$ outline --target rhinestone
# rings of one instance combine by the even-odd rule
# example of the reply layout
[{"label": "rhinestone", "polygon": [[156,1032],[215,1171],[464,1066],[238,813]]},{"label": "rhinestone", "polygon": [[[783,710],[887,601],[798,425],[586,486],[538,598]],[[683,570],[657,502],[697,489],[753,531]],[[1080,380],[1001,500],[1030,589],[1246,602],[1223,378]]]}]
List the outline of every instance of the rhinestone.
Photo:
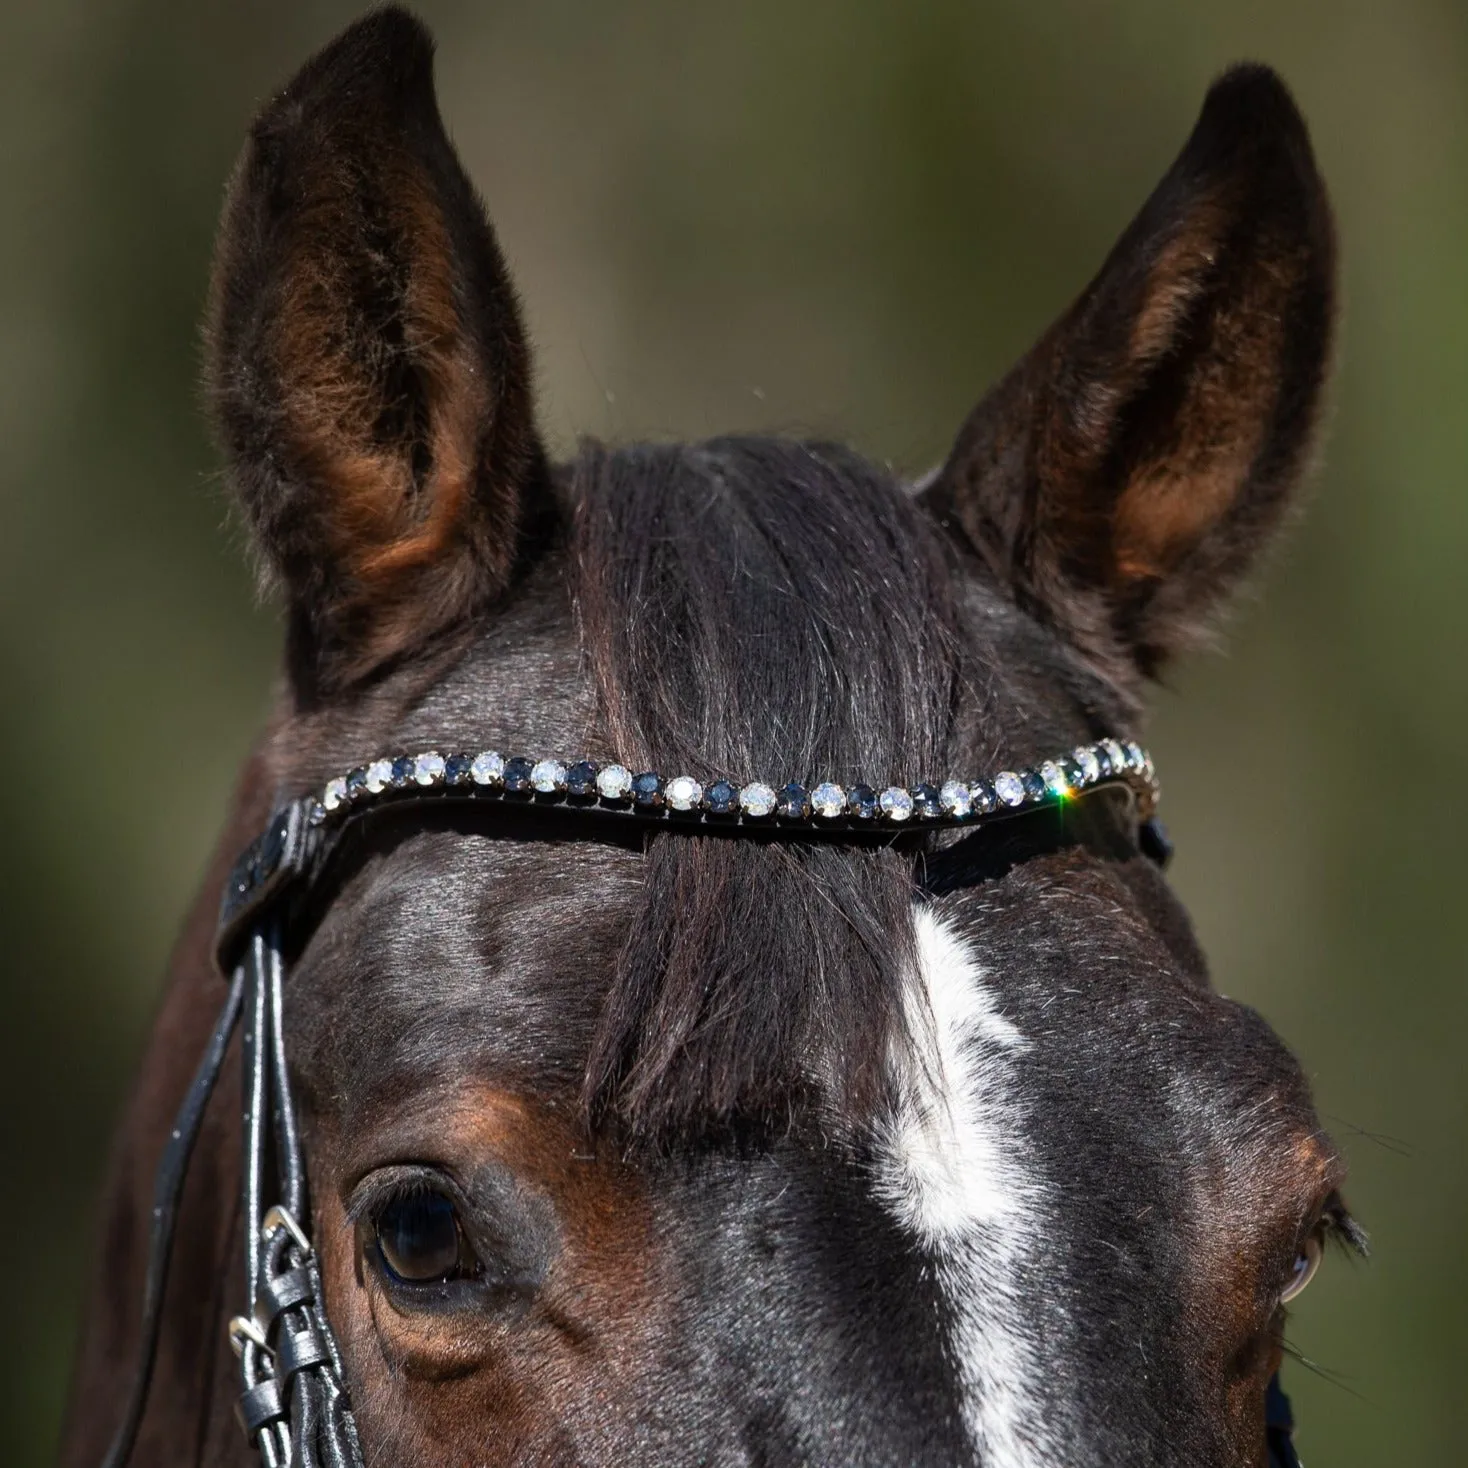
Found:
[{"label": "rhinestone", "polygon": [[347,789],[345,777],[337,777],[328,782],[323,792],[321,803],[327,812],[335,811],[347,800]]},{"label": "rhinestone", "polygon": [[1019,772],[1027,798],[1031,801],[1036,802],[1045,799],[1049,792],[1045,781],[1037,769],[1027,768]]},{"label": "rhinestone", "polygon": [[975,782],[968,788],[974,812],[981,815],[990,814],[998,808],[999,798],[994,785],[986,780],[980,780]]},{"label": "rhinestone", "polygon": [[1038,773],[1048,793],[1056,797],[1066,797],[1071,793],[1070,786],[1060,766],[1055,761],[1046,761],[1041,765]]},{"label": "rhinestone", "polygon": [[811,812],[811,801],[805,786],[793,781],[782,787],[777,796],[777,813],[780,818],[787,820],[799,820],[808,818]]},{"label": "rhinestone", "polygon": [[631,790],[634,802],[638,806],[649,809],[656,809],[663,805],[663,783],[657,772],[647,771],[634,776],[631,783]]},{"label": "rhinestone", "polygon": [[811,802],[814,812],[818,816],[829,819],[839,818],[846,813],[847,794],[841,786],[830,782],[824,782],[817,785],[811,793]]},{"label": "rhinestone", "polygon": [[1020,774],[1005,770],[994,778],[994,789],[999,801],[1006,806],[1013,808],[1023,804],[1026,797],[1025,787]]},{"label": "rhinestone", "polygon": [[668,782],[664,791],[666,802],[673,809],[679,811],[690,811],[698,808],[703,798],[703,788],[698,781],[689,776],[678,776]]},{"label": "rhinestone", "polygon": [[1110,766],[1110,775],[1119,776],[1124,773],[1125,765],[1125,754],[1119,742],[1114,739],[1105,739],[1100,742],[1099,749],[1105,756]]},{"label": "rhinestone", "polygon": [[507,792],[514,793],[526,793],[530,791],[532,772],[536,763],[526,756],[512,757],[504,765],[504,785]]},{"label": "rhinestone", "polygon": [[325,821],[327,814],[326,806],[318,801],[312,804],[309,816],[309,824],[314,827],[320,825]]},{"label": "rhinestone", "polygon": [[531,772],[531,784],[538,793],[545,794],[556,793],[565,789],[567,768],[560,762],[553,760],[542,760],[535,763]]},{"label": "rhinestone", "polygon": [[859,820],[873,820],[879,815],[879,801],[876,791],[870,786],[863,784],[857,784],[849,791],[848,804],[850,814]]},{"label": "rhinestone", "polygon": [[916,785],[911,791],[914,807],[914,814],[923,819],[940,819],[944,814],[939,789],[927,782]]},{"label": "rhinestone", "polygon": [[912,795],[903,787],[888,787],[881,792],[878,801],[881,814],[889,820],[896,822],[903,822],[909,819],[913,813],[914,803]]},{"label": "rhinestone", "polygon": [[357,800],[367,792],[366,779],[366,769],[359,767],[350,771],[346,777],[345,787],[347,799],[351,801]]},{"label": "rhinestone", "polygon": [[1141,773],[1145,766],[1145,757],[1139,745],[1134,742],[1129,742],[1124,746],[1126,757],[1127,768],[1136,773]]},{"label": "rhinestone", "polygon": [[961,819],[970,815],[973,802],[969,789],[960,782],[946,781],[939,790],[939,801],[944,812],[949,816]]},{"label": "rhinestone", "polygon": [[739,793],[740,806],[746,815],[760,818],[769,816],[775,809],[777,797],[773,788],[761,782],[753,782],[744,786]]},{"label": "rhinestone", "polygon": [[494,785],[503,781],[505,762],[497,751],[485,751],[476,755],[470,766],[470,773],[474,783],[482,785]]},{"label": "rhinestone", "polygon": [[378,759],[369,763],[366,768],[366,788],[374,794],[379,793],[391,783],[392,775],[392,761],[388,759]]},{"label": "rhinestone", "polygon": [[712,784],[705,793],[704,802],[705,808],[713,815],[730,815],[737,812],[739,805],[739,791],[729,780],[720,779]]},{"label": "rhinestone", "polygon": [[597,766],[591,761],[584,760],[574,763],[565,772],[565,788],[570,795],[578,797],[594,796],[596,791]]},{"label": "rhinestone", "polygon": [[419,785],[428,786],[443,780],[445,772],[445,761],[442,755],[436,752],[427,752],[417,756],[414,762],[414,778]]},{"label": "rhinestone", "polygon": [[470,782],[472,778],[472,759],[467,753],[455,753],[445,760],[445,777],[447,784],[460,785]]},{"label": "rhinestone", "polygon": [[1078,762],[1073,757],[1064,757],[1058,761],[1062,775],[1072,793],[1079,790],[1086,784],[1085,775]]},{"label": "rhinestone", "polygon": [[404,755],[398,757],[392,761],[391,774],[391,783],[394,788],[401,789],[413,783],[415,774],[415,762],[413,757]]},{"label": "rhinestone", "polygon": [[614,801],[625,800],[631,792],[632,776],[630,771],[619,764],[612,764],[602,768],[596,775],[596,786],[598,794],[605,800]]},{"label": "rhinestone", "polygon": [[1073,757],[1081,772],[1082,780],[1088,784],[1093,783],[1099,779],[1101,774],[1099,761],[1095,749],[1090,746],[1080,746],[1073,751]]}]

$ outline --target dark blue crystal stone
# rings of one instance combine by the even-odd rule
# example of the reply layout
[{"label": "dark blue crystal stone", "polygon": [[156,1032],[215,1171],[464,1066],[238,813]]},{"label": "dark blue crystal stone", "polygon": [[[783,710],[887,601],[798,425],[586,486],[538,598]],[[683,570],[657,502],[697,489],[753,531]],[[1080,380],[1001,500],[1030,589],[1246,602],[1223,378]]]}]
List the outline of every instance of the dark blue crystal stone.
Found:
[{"label": "dark blue crystal stone", "polygon": [[910,793],[913,800],[913,814],[922,819],[939,819],[945,814],[938,789],[929,783],[921,783],[911,788]]},{"label": "dark blue crystal stone", "polygon": [[739,806],[739,789],[729,781],[721,779],[710,785],[705,792],[704,805],[709,814],[724,816],[737,813]]},{"label": "dark blue crystal stone", "polygon": [[875,820],[879,813],[878,794],[872,787],[864,784],[857,784],[848,789],[848,809],[851,815],[859,820]]},{"label": "dark blue crystal stone", "polygon": [[648,771],[634,775],[631,790],[633,801],[637,806],[650,809],[662,807],[663,801],[663,782],[656,772]]},{"label": "dark blue crystal stone", "polygon": [[358,767],[349,772],[345,779],[347,800],[354,802],[362,798],[368,793],[366,770],[362,767]]},{"label": "dark blue crystal stone", "polygon": [[532,791],[531,776],[535,761],[528,757],[518,756],[506,761],[503,778],[505,790],[510,793],[526,793]]},{"label": "dark blue crystal stone", "polygon": [[1059,761],[1059,766],[1069,787],[1073,790],[1077,790],[1083,787],[1085,778],[1082,768],[1075,759],[1067,757]]},{"label": "dark blue crystal stone", "polygon": [[471,772],[472,756],[465,753],[454,753],[445,760],[445,782],[450,785],[457,785],[470,783],[472,779]]},{"label": "dark blue crystal stone", "polygon": [[797,782],[792,781],[779,789],[776,798],[776,814],[782,820],[800,820],[810,818],[811,806],[809,794],[805,787]]},{"label": "dark blue crystal stone", "polygon": [[415,775],[415,762],[413,756],[398,756],[392,763],[390,781],[392,788],[403,788],[414,783]]},{"label": "dark blue crystal stone", "polygon": [[992,814],[997,808],[999,803],[997,795],[991,782],[981,779],[971,784],[970,789],[974,812],[981,815]]},{"label": "dark blue crystal stone", "polygon": [[1049,794],[1048,786],[1037,770],[1031,769],[1025,769],[1019,773],[1027,798],[1031,801],[1037,802],[1045,799]]},{"label": "dark blue crystal stone", "polygon": [[1116,773],[1113,769],[1111,760],[1104,747],[1098,744],[1091,747],[1097,759],[1101,780],[1110,778]]},{"label": "dark blue crystal stone", "polygon": [[593,762],[584,760],[571,765],[566,771],[566,791],[568,795],[576,797],[596,796],[597,792],[595,783],[598,767]]}]

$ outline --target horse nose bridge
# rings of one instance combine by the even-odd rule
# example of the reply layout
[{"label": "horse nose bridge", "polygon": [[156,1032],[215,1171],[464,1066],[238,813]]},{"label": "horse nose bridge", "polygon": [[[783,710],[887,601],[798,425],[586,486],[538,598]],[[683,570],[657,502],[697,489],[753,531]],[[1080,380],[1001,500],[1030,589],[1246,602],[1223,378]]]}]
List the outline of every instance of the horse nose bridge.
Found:
[{"label": "horse nose bridge", "polygon": [[685,1346],[747,1456],[743,1461],[772,1465],[844,1461],[964,1464],[973,1461],[962,1413],[962,1390],[948,1346],[948,1304],[929,1260],[872,1194],[868,1161],[814,1139],[784,1142],[765,1156],[728,1161],[688,1182],[662,1237],[678,1240],[676,1267],[684,1274]]}]

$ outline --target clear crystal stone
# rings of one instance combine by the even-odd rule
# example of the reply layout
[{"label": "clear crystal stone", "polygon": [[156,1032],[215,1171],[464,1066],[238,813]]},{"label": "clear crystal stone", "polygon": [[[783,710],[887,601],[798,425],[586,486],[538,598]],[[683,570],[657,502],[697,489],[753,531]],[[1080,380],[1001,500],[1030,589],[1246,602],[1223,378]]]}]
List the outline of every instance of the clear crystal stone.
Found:
[{"label": "clear crystal stone", "polygon": [[1128,768],[1134,772],[1141,773],[1145,766],[1145,757],[1139,745],[1134,742],[1128,742],[1124,746]]},{"label": "clear crystal stone", "polygon": [[631,789],[633,775],[628,769],[618,764],[611,764],[602,768],[598,773],[596,779],[597,791],[602,798],[610,800],[626,799]]},{"label": "clear crystal stone", "polygon": [[1100,776],[1100,767],[1098,758],[1092,746],[1079,746],[1073,752],[1073,757],[1080,768],[1084,779],[1088,783],[1094,783]]},{"label": "clear crystal stone", "polygon": [[1114,739],[1106,739],[1101,741],[1101,747],[1106,753],[1111,764],[1113,775],[1119,775],[1124,771],[1126,756],[1120,743]]},{"label": "clear crystal stone", "polygon": [[389,759],[378,759],[369,763],[366,768],[366,788],[373,793],[379,793],[391,783],[393,761]]},{"label": "clear crystal stone", "polygon": [[689,776],[678,776],[668,781],[664,788],[664,799],[668,806],[679,811],[689,811],[697,808],[703,800],[703,788],[698,781]]},{"label": "clear crystal stone", "polygon": [[957,781],[947,781],[940,787],[939,796],[941,807],[950,816],[961,818],[968,817],[972,808],[972,798],[967,786]]},{"label": "clear crystal stone", "polygon": [[1016,807],[1024,803],[1026,796],[1023,780],[1017,773],[1010,771],[1003,771],[994,778],[995,791],[1000,801],[1007,806]]},{"label": "clear crystal stone", "polygon": [[810,800],[815,815],[827,818],[836,818],[845,814],[847,798],[846,792],[840,785],[830,782],[822,782],[811,791]]},{"label": "clear crystal stone", "polygon": [[535,790],[541,793],[549,794],[565,788],[566,780],[566,766],[556,760],[541,760],[534,764],[531,771],[531,783]]},{"label": "clear crystal stone", "polygon": [[344,777],[338,777],[329,781],[325,787],[322,798],[322,804],[328,812],[336,810],[345,803],[347,796],[346,782]]},{"label": "clear crystal stone", "polygon": [[745,785],[740,791],[740,805],[745,814],[755,817],[769,816],[774,810],[777,798],[775,790],[767,784],[758,781]]},{"label": "clear crystal stone", "polygon": [[1070,792],[1069,783],[1059,765],[1053,761],[1046,760],[1040,767],[1039,773],[1045,784],[1048,791],[1055,796],[1067,796]]},{"label": "clear crystal stone", "polygon": [[445,761],[442,755],[436,752],[427,752],[417,755],[414,762],[414,780],[420,785],[427,786],[443,780],[445,771]]},{"label": "clear crystal stone", "polygon": [[914,803],[911,794],[903,787],[889,787],[881,792],[878,802],[882,815],[890,820],[899,822],[908,820],[913,813]]},{"label": "clear crystal stone", "polygon": [[504,761],[501,755],[495,751],[486,751],[476,755],[470,766],[470,775],[474,782],[481,785],[496,785],[503,779]]}]

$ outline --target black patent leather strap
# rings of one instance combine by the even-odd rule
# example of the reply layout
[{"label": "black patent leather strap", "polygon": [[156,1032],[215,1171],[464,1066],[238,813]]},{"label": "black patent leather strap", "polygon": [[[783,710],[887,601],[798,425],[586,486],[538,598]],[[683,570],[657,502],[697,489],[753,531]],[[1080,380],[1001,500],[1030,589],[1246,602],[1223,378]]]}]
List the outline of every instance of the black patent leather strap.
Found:
[{"label": "black patent leather strap", "polygon": [[249,1442],[255,1446],[261,1429],[286,1420],[287,1414],[281,1402],[279,1390],[274,1378],[266,1377],[242,1394],[236,1403],[236,1416]]},{"label": "black patent leather strap", "polygon": [[1270,1468],[1303,1468],[1293,1441],[1294,1418],[1290,1402],[1283,1390],[1277,1374],[1270,1378],[1266,1398],[1266,1427]]},{"label": "black patent leather strap", "polygon": [[281,952],[281,918],[268,915],[247,941],[242,1051],[244,1058],[244,1204],[246,1216],[245,1271],[249,1314],[232,1321],[231,1334],[238,1356],[242,1392],[237,1405],[237,1417],[266,1468],[361,1468],[360,1448],[345,1393],[341,1359],[325,1313],[317,1257],[303,1225],[308,1222],[306,1182],[284,1040],[284,963]]},{"label": "black patent leather strap", "polygon": [[232,972],[249,940],[262,928],[264,915],[288,889],[311,871],[325,841],[321,828],[312,822],[313,800],[297,800],[274,812],[265,830],[244,850],[231,869],[222,897],[215,953],[222,973]]},{"label": "black patent leather strap", "polygon": [[139,1354],[124,1418],[103,1461],[102,1468],[122,1468],[132,1456],[155,1365],[164,1293],[170,1264],[179,1202],[188,1164],[233,1031],[240,1015],[246,983],[245,967],[236,969],[227,997],[198,1068],[174,1122],[155,1177]]}]

